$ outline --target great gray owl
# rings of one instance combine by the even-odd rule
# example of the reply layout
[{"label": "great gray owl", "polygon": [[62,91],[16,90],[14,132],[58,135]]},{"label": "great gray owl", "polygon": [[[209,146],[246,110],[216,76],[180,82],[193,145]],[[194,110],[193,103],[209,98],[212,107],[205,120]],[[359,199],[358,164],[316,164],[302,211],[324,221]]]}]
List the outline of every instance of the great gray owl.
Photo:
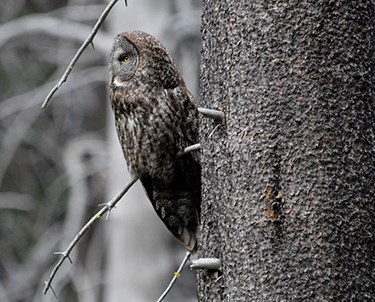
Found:
[{"label": "great gray owl", "polygon": [[129,169],[132,174],[140,179],[153,206],[158,215],[173,235],[191,251],[195,252],[197,248],[197,234],[199,225],[201,194],[201,168],[198,154],[177,155],[185,148],[198,142],[198,113],[195,101],[189,92],[176,66],[167,51],[157,39],[150,35],[139,31],[120,33],[114,41],[110,59],[110,95],[112,108],[115,116],[115,124],[120,143]]}]

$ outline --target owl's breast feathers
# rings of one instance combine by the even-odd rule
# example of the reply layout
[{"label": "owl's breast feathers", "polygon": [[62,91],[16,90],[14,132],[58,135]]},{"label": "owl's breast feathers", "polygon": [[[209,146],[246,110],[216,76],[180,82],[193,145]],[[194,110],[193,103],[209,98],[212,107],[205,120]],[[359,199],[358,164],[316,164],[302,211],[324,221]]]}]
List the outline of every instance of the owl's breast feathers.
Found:
[{"label": "owl's breast feathers", "polygon": [[151,89],[147,91],[144,86],[136,86],[133,88],[111,85],[111,101],[113,110],[115,114],[115,125],[124,154],[131,172],[139,177],[146,175],[168,181],[173,177],[173,166],[177,158],[177,153],[188,146],[198,142],[197,110],[191,96],[187,94],[179,87],[172,89]]}]

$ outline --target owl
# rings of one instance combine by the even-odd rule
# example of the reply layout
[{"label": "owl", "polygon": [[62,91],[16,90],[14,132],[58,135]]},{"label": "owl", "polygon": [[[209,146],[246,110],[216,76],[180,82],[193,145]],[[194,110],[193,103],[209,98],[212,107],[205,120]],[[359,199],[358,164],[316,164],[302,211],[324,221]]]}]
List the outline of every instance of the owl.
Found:
[{"label": "owl", "polygon": [[115,39],[110,57],[110,100],[115,119],[115,125],[118,136],[129,170],[134,176],[139,178],[154,209],[165,225],[174,236],[192,252],[196,251],[198,244],[197,237],[200,217],[201,189],[201,168],[198,154],[193,153],[180,156],[177,155],[188,146],[198,143],[198,114],[196,102],[186,86],[176,66],[164,46],[154,37],[146,33],[138,31],[120,33]]}]

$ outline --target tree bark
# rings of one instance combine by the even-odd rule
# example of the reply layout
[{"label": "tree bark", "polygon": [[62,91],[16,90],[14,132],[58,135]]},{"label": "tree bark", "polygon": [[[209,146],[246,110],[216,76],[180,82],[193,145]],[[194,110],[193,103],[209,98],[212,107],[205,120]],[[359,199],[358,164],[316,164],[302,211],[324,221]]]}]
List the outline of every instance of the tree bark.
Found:
[{"label": "tree bark", "polygon": [[374,100],[375,72],[375,14],[373,1],[310,1],[203,1],[203,46],[201,83],[203,104],[210,108],[223,108],[227,120],[212,132],[216,125],[213,121],[202,119],[203,165],[203,188],[201,257],[219,257],[223,263],[221,279],[211,272],[200,272],[198,288],[201,301],[370,301],[375,295],[375,221],[373,216],[375,211],[375,105]]}]

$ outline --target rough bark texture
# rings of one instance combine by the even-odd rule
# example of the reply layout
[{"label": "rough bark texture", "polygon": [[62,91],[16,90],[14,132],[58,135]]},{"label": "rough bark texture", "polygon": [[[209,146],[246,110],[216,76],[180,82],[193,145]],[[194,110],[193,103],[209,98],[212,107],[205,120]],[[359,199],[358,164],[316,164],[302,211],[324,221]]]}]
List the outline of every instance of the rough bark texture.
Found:
[{"label": "rough bark texture", "polygon": [[215,274],[203,271],[199,276],[200,301],[371,301],[375,296],[375,137],[375,105],[374,101],[375,71],[374,2],[361,0],[321,1],[207,1],[203,2],[203,54],[201,84],[203,105],[216,108],[223,107],[226,113],[226,122],[215,130],[209,139],[204,139],[216,125],[211,121],[202,119],[203,163],[203,188],[201,257],[220,257],[223,262],[222,278],[217,280]]}]

